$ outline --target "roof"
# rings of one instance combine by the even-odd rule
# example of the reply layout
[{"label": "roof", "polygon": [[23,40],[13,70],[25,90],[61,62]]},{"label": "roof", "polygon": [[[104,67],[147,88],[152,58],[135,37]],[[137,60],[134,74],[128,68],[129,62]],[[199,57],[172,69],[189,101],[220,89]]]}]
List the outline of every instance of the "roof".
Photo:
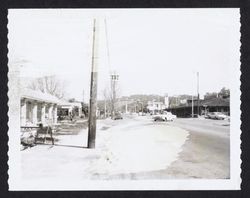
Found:
[{"label": "roof", "polygon": [[158,101],[148,101],[148,105],[160,104],[164,104],[164,102]]},{"label": "roof", "polygon": [[217,97],[219,98],[214,98],[206,100],[201,101],[201,105],[206,105],[211,107],[214,106],[229,106],[230,104],[230,99],[228,98],[225,99],[221,98]]},{"label": "roof", "polygon": [[20,91],[21,98],[25,98],[34,100],[44,102],[57,104],[59,103],[59,99],[56,97],[50,94],[41,92],[41,91],[29,89],[30,88],[21,88]]},{"label": "roof", "polygon": [[[200,105],[201,107],[205,105],[207,105],[207,107],[225,107],[230,106],[230,99],[228,98],[225,99],[221,98],[211,98],[213,99],[200,100]],[[168,109],[174,109],[190,107],[193,105],[190,103],[186,104],[183,104],[175,107],[171,107]],[[193,103],[194,106],[197,106],[198,101],[196,99]]]},{"label": "roof", "polygon": [[59,103],[60,106],[71,106],[80,107],[81,109],[82,105],[80,102],[74,102],[62,101],[62,99]]}]

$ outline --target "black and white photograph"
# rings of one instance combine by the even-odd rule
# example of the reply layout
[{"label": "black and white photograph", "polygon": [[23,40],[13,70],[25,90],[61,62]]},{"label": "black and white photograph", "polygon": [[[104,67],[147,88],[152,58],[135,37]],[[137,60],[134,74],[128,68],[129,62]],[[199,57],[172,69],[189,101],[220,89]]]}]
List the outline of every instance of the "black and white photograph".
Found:
[{"label": "black and white photograph", "polygon": [[240,12],[238,8],[206,8],[192,9],[8,9],[8,101],[9,173],[8,183],[10,191],[23,190],[239,190],[241,181],[240,117]]}]

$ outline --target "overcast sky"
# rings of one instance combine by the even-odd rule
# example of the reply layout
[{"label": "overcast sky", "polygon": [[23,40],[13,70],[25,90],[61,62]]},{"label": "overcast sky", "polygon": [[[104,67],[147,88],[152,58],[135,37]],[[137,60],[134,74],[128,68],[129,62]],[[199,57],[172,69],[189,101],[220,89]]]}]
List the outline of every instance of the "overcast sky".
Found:
[{"label": "overcast sky", "polygon": [[[89,93],[92,46],[93,17],[99,20],[99,62],[98,69],[99,73],[98,92],[101,99],[103,89],[110,84],[109,73],[114,70],[120,75],[119,84],[122,95],[141,94],[196,94],[196,72],[200,72],[200,91],[202,96],[207,92],[218,91],[223,87],[230,87],[230,80],[235,67],[239,67],[240,25],[239,9],[119,9],[106,10],[80,9],[45,9],[41,10],[37,9],[16,10],[10,9],[9,14],[9,22],[8,26],[9,32],[9,63],[21,61],[21,76],[30,77],[36,77],[46,75],[57,75],[66,81],[68,96],[82,100],[84,89],[86,101]],[[107,56],[107,43],[110,51],[110,65]],[[107,22],[107,41],[105,32],[104,17]]]}]

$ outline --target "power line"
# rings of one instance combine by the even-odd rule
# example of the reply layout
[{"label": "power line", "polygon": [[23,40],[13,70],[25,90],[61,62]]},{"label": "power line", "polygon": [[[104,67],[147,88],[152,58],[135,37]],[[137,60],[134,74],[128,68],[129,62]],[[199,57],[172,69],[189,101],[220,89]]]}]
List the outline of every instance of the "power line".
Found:
[{"label": "power line", "polygon": [[109,42],[108,35],[107,24],[106,17],[104,21],[105,23],[105,29],[106,41],[107,55],[108,59],[108,63],[109,71],[111,71],[111,64],[110,55]]}]

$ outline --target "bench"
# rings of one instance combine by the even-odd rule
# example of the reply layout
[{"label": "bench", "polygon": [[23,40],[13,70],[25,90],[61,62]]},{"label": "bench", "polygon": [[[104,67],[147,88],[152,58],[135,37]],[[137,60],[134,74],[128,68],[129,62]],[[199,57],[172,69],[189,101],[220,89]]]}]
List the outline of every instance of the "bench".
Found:
[{"label": "bench", "polygon": [[46,140],[50,140],[52,143],[53,146],[54,144],[54,140],[53,133],[56,132],[57,128],[58,127],[54,125],[50,126],[44,126],[40,124],[39,126],[21,126],[21,131],[22,133],[34,131],[35,132],[34,143],[35,144],[37,144],[39,142],[46,143]]}]

